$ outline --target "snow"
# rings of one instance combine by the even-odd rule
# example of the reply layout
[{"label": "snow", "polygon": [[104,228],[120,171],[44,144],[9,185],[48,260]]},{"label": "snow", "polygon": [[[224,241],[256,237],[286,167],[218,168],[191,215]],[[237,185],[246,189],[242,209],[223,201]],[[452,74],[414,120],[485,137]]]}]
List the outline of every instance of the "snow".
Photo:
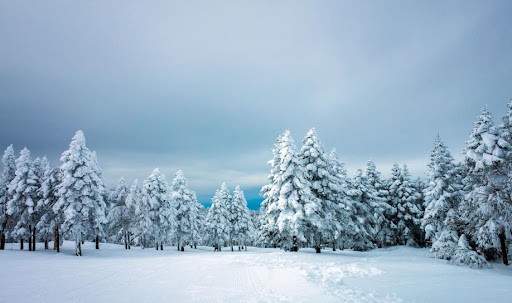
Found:
[{"label": "snow", "polygon": [[512,295],[512,268],[493,263],[491,268],[479,270],[449,264],[445,261],[430,257],[427,249],[420,249],[401,246],[364,252],[324,250],[320,255],[314,253],[312,249],[304,249],[297,253],[284,252],[277,249],[250,248],[247,252],[232,251],[212,252],[212,247],[200,247],[196,250],[187,248],[185,252],[177,252],[175,247],[168,247],[163,251],[135,247],[127,252],[122,246],[103,243],[100,250],[94,250],[94,243],[85,243],[82,257],[74,257],[74,242],[65,242],[62,254],[43,250],[40,243],[36,252],[18,251],[17,244],[8,244],[6,251],[0,251],[0,286],[0,302],[236,302],[452,302],[507,302]]}]

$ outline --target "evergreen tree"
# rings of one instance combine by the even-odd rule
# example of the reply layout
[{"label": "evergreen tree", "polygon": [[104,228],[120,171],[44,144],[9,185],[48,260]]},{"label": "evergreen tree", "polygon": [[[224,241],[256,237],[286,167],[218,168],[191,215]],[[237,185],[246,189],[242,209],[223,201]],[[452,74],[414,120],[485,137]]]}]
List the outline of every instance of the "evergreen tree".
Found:
[{"label": "evergreen tree", "polygon": [[233,195],[232,200],[233,214],[233,238],[238,244],[240,251],[240,246],[246,246],[251,233],[253,228],[251,215],[247,206],[247,202],[245,198],[244,193],[241,189],[240,186],[236,186]]},{"label": "evergreen tree", "polygon": [[371,234],[373,241],[379,248],[392,242],[393,229],[388,219],[393,213],[393,208],[387,203],[388,191],[381,174],[377,169],[375,163],[372,161],[368,161],[365,172],[366,188],[368,199],[371,219],[370,220],[372,223]]},{"label": "evergreen tree", "polygon": [[462,197],[462,188],[460,172],[447,148],[438,135],[434,142],[434,146],[430,156],[430,161],[428,165],[428,176],[427,185],[424,191],[424,196],[426,203],[426,208],[422,221],[422,227],[425,231],[426,238],[432,240],[432,251],[437,257],[445,259],[450,257],[454,252],[458,239],[459,226],[455,217]]},{"label": "evergreen tree", "polygon": [[[298,241],[306,242],[306,238],[308,230],[305,205],[311,206],[315,204],[310,200],[317,199],[311,192],[304,175],[304,169],[296,155],[294,143],[289,131],[285,131],[277,140],[274,150],[274,158],[271,162],[272,169],[269,178],[270,183],[264,186],[262,190],[264,199],[262,203],[262,223],[263,233],[269,243],[275,245],[279,245],[286,249],[298,250]],[[307,212],[311,214],[315,211],[310,207]]]},{"label": "evergreen tree", "polygon": [[12,198],[8,201],[7,212],[16,222],[11,235],[16,239],[20,240],[20,249],[23,250],[23,244],[24,240],[29,240],[29,250],[33,250],[32,233],[32,229],[35,228],[35,204],[37,201],[37,193],[38,189],[37,184],[37,177],[34,172],[33,164],[30,157],[30,152],[26,147],[20,152],[20,156],[16,160],[16,170],[14,179],[10,183],[8,191]]},{"label": "evergreen tree", "polygon": [[397,244],[415,244],[417,241],[414,236],[420,228],[421,219],[422,215],[420,206],[417,204],[419,199],[417,190],[413,185],[407,168],[405,165],[401,168],[396,164],[394,164],[392,170],[389,188],[389,197],[391,206],[395,209],[395,213],[392,217],[393,222],[396,227],[395,239]]},{"label": "evergreen tree", "polygon": [[309,198],[304,200],[304,205],[306,229],[307,237],[313,244],[317,253],[320,253],[320,248],[324,237],[329,235],[329,222],[327,222],[329,207],[332,203],[331,199],[336,189],[331,181],[328,156],[325,153],[314,128],[312,128],[307,133],[303,141],[303,144],[298,156],[299,165],[303,166],[305,179],[305,187],[308,187],[312,194]]},{"label": "evergreen tree", "polygon": [[460,236],[457,244],[457,248],[455,250],[454,256],[449,260],[452,264],[469,266],[473,268],[481,268],[489,266],[485,259],[470,248],[469,243],[465,235],[464,234]]},{"label": "evergreen tree", "polygon": [[93,171],[97,177],[97,182],[96,186],[99,193],[98,198],[92,201],[94,204],[94,206],[89,216],[91,230],[90,231],[91,237],[94,238],[95,244],[95,248],[99,250],[99,244],[100,238],[104,238],[106,234],[105,229],[107,222],[106,214],[107,208],[105,201],[106,191],[103,182],[102,175],[102,171],[99,165],[97,158],[96,152],[92,151],[91,154],[91,159],[92,167]]},{"label": "evergreen tree", "polygon": [[120,240],[124,243],[125,249],[130,249],[130,235],[133,223],[135,211],[128,198],[130,192],[125,181],[122,177],[113,191],[110,195],[109,201],[113,204],[108,215],[109,228],[114,232],[116,240]]},{"label": "evergreen tree", "polygon": [[163,244],[167,241],[172,228],[174,213],[173,214],[169,193],[169,186],[164,175],[162,175],[157,167],[148,178],[144,181],[143,190],[143,202],[146,209],[143,211],[147,212],[149,222],[144,222],[145,225],[149,223],[150,225],[146,227],[149,232],[148,236],[153,238],[157,250],[159,249],[163,250]]},{"label": "evergreen tree", "polygon": [[8,189],[11,182],[15,177],[16,170],[15,155],[13,146],[9,145],[4,152],[2,159],[3,170],[0,179],[0,250],[5,249],[6,238],[7,228],[10,221],[10,217],[8,214],[7,209],[8,201],[12,199],[12,197],[9,193]]},{"label": "evergreen tree", "polygon": [[195,193],[188,188],[187,181],[182,171],[178,170],[172,183],[171,190],[171,197],[175,211],[176,232],[175,234],[177,242],[177,249],[183,251],[185,246],[189,243],[193,241],[193,229],[198,224],[194,221],[198,220],[197,213],[197,209]]},{"label": "evergreen tree", "polygon": [[222,183],[220,188],[216,190],[214,197],[212,199],[212,204],[208,211],[206,219],[206,224],[211,242],[216,249],[221,250],[222,246],[229,240],[230,232],[230,215],[228,209],[231,197],[230,197],[228,188],[225,183]]},{"label": "evergreen tree", "polygon": [[335,151],[333,149],[328,157],[329,162],[328,169],[329,167],[330,186],[329,199],[327,199],[325,204],[326,208],[325,215],[326,215],[325,219],[326,223],[325,227],[325,241],[332,241],[332,247],[334,252],[336,249],[336,245],[341,241],[345,241],[347,237],[353,229],[353,223],[350,217],[350,210],[347,193],[348,189],[348,176],[343,163],[339,160]]},{"label": "evergreen tree", "polygon": [[370,249],[374,247],[372,240],[373,229],[372,228],[374,224],[373,219],[370,213],[370,208],[371,198],[368,194],[367,183],[362,171],[359,169],[351,182],[350,188],[348,192],[350,200],[350,206],[352,225],[352,229],[349,233],[349,238],[346,245],[354,250],[363,251]]},{"label": "evergreen tree", "polygon": [[131,243],[138,239],[139,245],[144,246],[141,242],[141,232],[140,234],[142,218],[140,210],[142,205],[142,190],[138,185],[138,181],[139,180],[135,179],[132,184],[126,199],[126,207],[128,208],[128,212],[133,216],[130,222],[130,226],[128,232],[128,237],[127,241],[128,245],[128,249],[131,249]]},{"label": "evergreen tree", "polygon": [[63,153],[60,159],[62,163],[60,168],[62,172],[62,178],[61,182],[58,186],[58,193],[59,198],[57,202],[54,206],[54,210],[58,210],[64,213],[62,228],[64,232],[70,235],[75,242],[75,253],[78,257],[82,255],[81,244],[84,239],[100,222],[95,223],[93,227],[90,223],[98,217],[94,216],[98,205],[98,201],[102,201],[103,184],[98,172],[95,158],[91,151],[87,148],[84,133],[80,130],[77,131],[72,139],[68,150]]},{"label": "evergreen tree", "polygon": [[62,171],[58,168],[50,168],[49,165],[45,171],[42,185],[41,186],[41,198],[37,204],[37,212],[41,214],[38,222],[36,226],[38,233],[45,243],[45,249],[48,249],[48,242],[53,236],[54,244],[54,250],[60,251],[60,244],[61,240],[60,235],[60,225],[63,221],[63,210],[56,207],[58,199],[58,187],[62,180]]},{"label": "evergreen tree", "polygon": [[466,227],[465,233],[474,241],[477,246],[485,252],[487,257],[492,259],[496,258],[501,254],[504,263],[508,265],[506,242],[506,234],[510,233],[512,214],[512,205],[510,201],[508,164],[506,160],[509,153],[510,145],[506,140],[507,132],[498,132],[494,124],[490,113],[485,108],[475,123],[469,139],[466,144],[464,162],[467,172],[466,183],[467,193],[462,206]]}]

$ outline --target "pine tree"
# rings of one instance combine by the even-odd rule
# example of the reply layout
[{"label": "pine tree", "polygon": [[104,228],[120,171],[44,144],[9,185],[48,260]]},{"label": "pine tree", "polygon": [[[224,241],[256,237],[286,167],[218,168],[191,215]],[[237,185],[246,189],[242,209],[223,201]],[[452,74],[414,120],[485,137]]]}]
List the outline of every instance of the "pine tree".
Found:
[{"label": "pine tree", "polygon": [[343,163],[339,159],[334,149],[328,156],[329,163],[328,167],[329,171],[330,185],[331,189],[329,193],[329,197],[326,201],[326,217],[325,240],[332,241],[332,248],[334,252],[339,241],[344,241],[354,228],[350,216],[350,205],[347,192],[348,190],[348,176]]},{"label": "pine tree", "polygon": [[197,199],[195,192],[191,192],[193,193],[192,198],[192,202],[193,208],[192,206],[190,214],[191,222],[191,232],[190,236],[191,238],[191,242],[196,249],[197,245],[205,238],[204,233],[205,217],[206,217],[205,213],[206,211],[203,206]]},{"label": "pine tree", "polygon": [[371,221],[372,223],[372,235],[373,241],[378,247],[382,247],[388,244],[392,241],[392,230],[391,223],[388,219],[393,213],[393,208],[387,203],[388,191],[381,174],[377,169],[375,163],[372,161],[368,161],[365,172],[366,188],[369,201]]},{"label": "pine tree", "polygon": [[58,195],[58,187],[62,180],[62,171],[58,168],[50,168],[49,165],[45,171],[43,181],[41,188],[41,197],[37,204],[37,212],[41,214],[38,222],[36,226],[38,233],[45,243],[45,249],[48,249],[48,242],[53,236],[54,244],[54,250],[60,251],[60,225],[63,220],[64,215],[61,209],[55,207],[59,198]]},{"label": "pine tree", "polygon": [[498,132],[494,124],[490,113],[485,108],[475,123],[469,139],[466,144],[464,164],[467,172],[466,183],[467,193],[462,204],[462,209],[466,225],[466,233],[475,243],[480,248],[485,251],[487,257],[494,259],[501,253],[504,263],[508,264],[506,244],[506,234],[510,232],[512,215],[512,205],[510,201],[508,164],[506,160],[509,153],[510,145],[506,140],[507,131]]},{"label": "pine tree", "polygon": [[10,183],[8,191],[11,196],[7,206],[7,212],[16,222],[12,234],[14,238],[20,240],[20,249],[23,250],[23,241],[27,239],[29,240],[29,250],[33,250],[32,235],[32,230],[35,226],[35,213],[35,203],[37,200],[37,178],[34,172],[33,165],[30,156],[30,152],[26,147],[20,152],[20,156],[16,160],[16,170],[14,179]]},{"label": "pine tree", "polygon": [[349,231],[349,237],[347,245],[354,250],[363,251],[373,248],[372,236],[373,218],[370,213],[370,208],[371,198],[368,194],[367,183],[362,171],[359,168],[351,182],[350,188],[348,192],[350,200],[350,209],[352,224],[352,230]]},{"label": "pine tree", "polygon": [[422,221],[422,227],[425,231],[426,238],[432,240],[432,251],[436,257],[445,259],[449,258],[454,251],[458,240],[458,232],[460,228],[457,223],[456,213],[462,198],[462,188],[460,171],[454,160],[446,147],[438,135],[435,140],[433,149],[430,156],[430,161],[428,165],[428,176],[427,185],[424,191],[424,196],[426,203],[426,208]]},{"label": "pine tree", "polygon": [[[264,199],[261,206],[262,218],[261,224],[264,231],[263,233],[268,242],[274,245],[279,245],[286,249],[297,250],[299,241],[306,242],[308,233],[306,214],[305,206],[314,204],[311,200],[316,199],[307,185],[304,169],[296,156],[294,142],[289,131],[285,131],[278,139],[275,145],[274,152],[274,159],[270,162],[272,169],[269,178],[270,183],[263,187],[262,192]],[[309,214],[313,212],[313,209],[308,209]]]},{"label": "pine tree", "polygon": [[468,241],[464,234],[460,236],[457,244],[457,248],[455,250],[454,256],[449,260],[452,264],[469,266],[473,268],[483,268],[489,266],[485,259],[470,248]]},{"label": "pine tree", "polygon": [[210,239],[210,241],[216,249],[221,250],[222,246],[229,240],[230,230],[230,215],[228,209],[231,197],[230,197],[228,188],[225,183],[222,183],[220,188],[216,190],[214,197],[212,199],[212,204],[208,211],[206,219],[206,225]]},{"label": "pine tree", "polygon": [[13,146],[9,145],[6,149],[3,155],[2,159],[3,169],[2,174],[0,177],[0,250],[5,250],[6,236],[7,228],[10,221],[10,217],[8,214],[7,209],[8,201],[12,199],[12,197],[9,193],[8,189],[11,182],[15,177],[16,170],[15,155]]},{"label": "pine tree", "polygon": [[177,242],[177,249],[183,251],[185,246],[193,240],[193,230],[197,223],[194,221],[198,220],[197,213],[197,209],[195,193],[188,188],[187,181],[182,171],[178,170],[172,183],[171,190],[171,199],[175,208],[175,214],[176,232],[175,234]]},{"label": "pine tree", "polygon": [[[130,221],[130,225],[127,236],[128,249],[131,249],[131,243],[137,239],[140,246],[144,246],[141,242],[140,230],[141,226],[142,219],[140,210],[142,205],[142,193],[141,189],[138,185],[138,181],[139,180],[135,179],[132,184],[126,199],[126,207],[128,208],[128,212],[132,215],[132,219]],[[135,239],[131,237],[137,237]]]},{"label": "pine tree", "polygon": [[395,213],[392,217],[393,222],[396,227],[396,232],[395,236],[397,244],[415,244],[417,239],[414,238],[415,231],[420,229],[421,217],[422,217],[421,208],[417,205],[419,194],[416,189],[412,184],[408,170],[405,164],[401,169],[398,164],[394,164],[392,170],[389,188],[389,197],[391,206],[395,209]]},{"label": "pine tree", "polygon": [[114,232],[116,240],[120,240],[124,243],[125,249],[129,249],[130,243],[130,235],[134,218],[134,209],[128,199],[130,193],[125,180],[122,177],[113,191],[111,192],[109,200],[112,204],[108,216],[109,228]]},{"label": "pine tree", "polygon": [[102,222],[95,222],[91,226],[91,222],[97,219],[95,215],[97,207],[103,199],[102,195],[103,187],[101,178],[98,174],[98,169],[95,157],[91,151],[87,148],[84,133],[79,130],[75,134],[70,143],[69,149],[62,154],[60,159],[61,163],[62,178],[61,182],[58,186],[58,193],[59,198],[57,202],[54,206],[54,210],[61,210],[64,214],[62,225],[63,232],[69,234],[75,242],[75,253],[78,257],[82,255],[81,244],[85,237]]},{"label": "pine tree", "polygon": [[92,151],[91,156],[92,167],[93,171],[97,177],[97,181],[96,186],[99,194],[97,199],[93,200],[94,206],[89,216],[91,229],[90,234],[94,238],[95,244],[95,248],[99,250],[99,244],[100,238],[105,238],[105,227],[107,223],[106,213],[107,207],[105,200],[106,193],[102,177],[102,171],[99,165],[97,158],[96,152]]},{"label": "pine tree", "polygon": [[173,220],[174,214],[172,210],[171,202],[169,196],[169,186],[164,175],[160,173],[160,171],[157,167],[148,178],[144,181],[143,190],[143,200],[148,216],[149,222],[143,222],[150,225],[146,227],[150,235],[144,235],[151,237],[154,241],[156,249],[160,249],[163,250],[163,244],[168,240],[170,232],[172,231]]},{"label": "pine tree", "polygon": [[312,241],[317,253],[320,253],[320,249],[324,236],[329,236],[329,223],[326,219],[328,216],[327,211],[331,203],[332,193],[336,191],[331,180],[328,157],[325,153],[321,143],[313,127],[307,133],[303,141],[302,147],[298,155],[298,162],[303,166],[305,178],[305,187],[308,187],[313,196],[304,200],[304,204],[307,238]]},{"label": "pine tree", "polygon": [[253,229],[252,221],[251,217],[244,194],[240,187],[241,186],[236,186],[233,195],[232,199],[233,213],[233,224],[232,222],[233,230],[233,236],[234,240],[238,243],[239,251],[241,246],[246,246],[251,233]]}]

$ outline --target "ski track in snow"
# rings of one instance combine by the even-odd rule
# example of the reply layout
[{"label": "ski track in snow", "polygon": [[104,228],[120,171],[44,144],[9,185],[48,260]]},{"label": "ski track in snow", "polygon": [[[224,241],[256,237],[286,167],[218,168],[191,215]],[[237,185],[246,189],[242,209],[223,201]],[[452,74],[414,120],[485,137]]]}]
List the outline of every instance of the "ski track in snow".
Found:
[{"label": "ski track in snow", "polygon": [[94,250],[92,243],[85,243],[83,258],[72,256],[72,243],[65,243],[63,253],[57,254],[51,251],[19,252],[14,245],[5,251],[0,251],[0,286],[0,302],[153,302],[195,302],[300,303],[315,302],[330,303],[349,302],[360,303],[437,302],[483,302],[506,301],[512,294],[512,270],[496,263],[492,269],[476,270],[450,265],[443,261],[429,258],[426,250],[401,247],[377,250],[365,253],[348,251],[335,252],[325,251],[319,256],[307,248],[296,254],[273,249],[250,248],[249,251],[213,253],[211,248],[202,247],[196,250],[190,249],[181,254],[170,247],[163,251],[135,248],[128,252],[118,245],[103,244],[101,251]]}]

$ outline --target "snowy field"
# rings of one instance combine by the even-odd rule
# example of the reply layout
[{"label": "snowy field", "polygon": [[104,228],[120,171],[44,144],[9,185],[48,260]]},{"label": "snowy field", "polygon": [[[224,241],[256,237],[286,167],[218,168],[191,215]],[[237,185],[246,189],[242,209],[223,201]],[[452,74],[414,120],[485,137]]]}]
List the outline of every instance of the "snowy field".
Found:
[{"label": "snowy field", "polygon": [[276,249],[249,248],[248,252],[228,251],[213,253],[211,248],[204,247],[179,253],[170,247],[163,251],[135,248],[127,252],[120,246],[103,244],[100,251],[93,250],[93,243],[86,243],[83,257],[75,257],[72,253],[72,243],[66,242],[62,254],[41,250],[35,252],[17,251],[15,244],[5,251],[0,251],[0,302],[193,302],[508,302],[512,296],[512,269],[494,263],[491,269],[477,270],[447,264],[443,261],[430,258],[427,250],[404,247],[381,249],[363,253],[348,251],[336,252],[324,251],[320,256],[309,250],[304,250],[298,253],[286,253]]}]

